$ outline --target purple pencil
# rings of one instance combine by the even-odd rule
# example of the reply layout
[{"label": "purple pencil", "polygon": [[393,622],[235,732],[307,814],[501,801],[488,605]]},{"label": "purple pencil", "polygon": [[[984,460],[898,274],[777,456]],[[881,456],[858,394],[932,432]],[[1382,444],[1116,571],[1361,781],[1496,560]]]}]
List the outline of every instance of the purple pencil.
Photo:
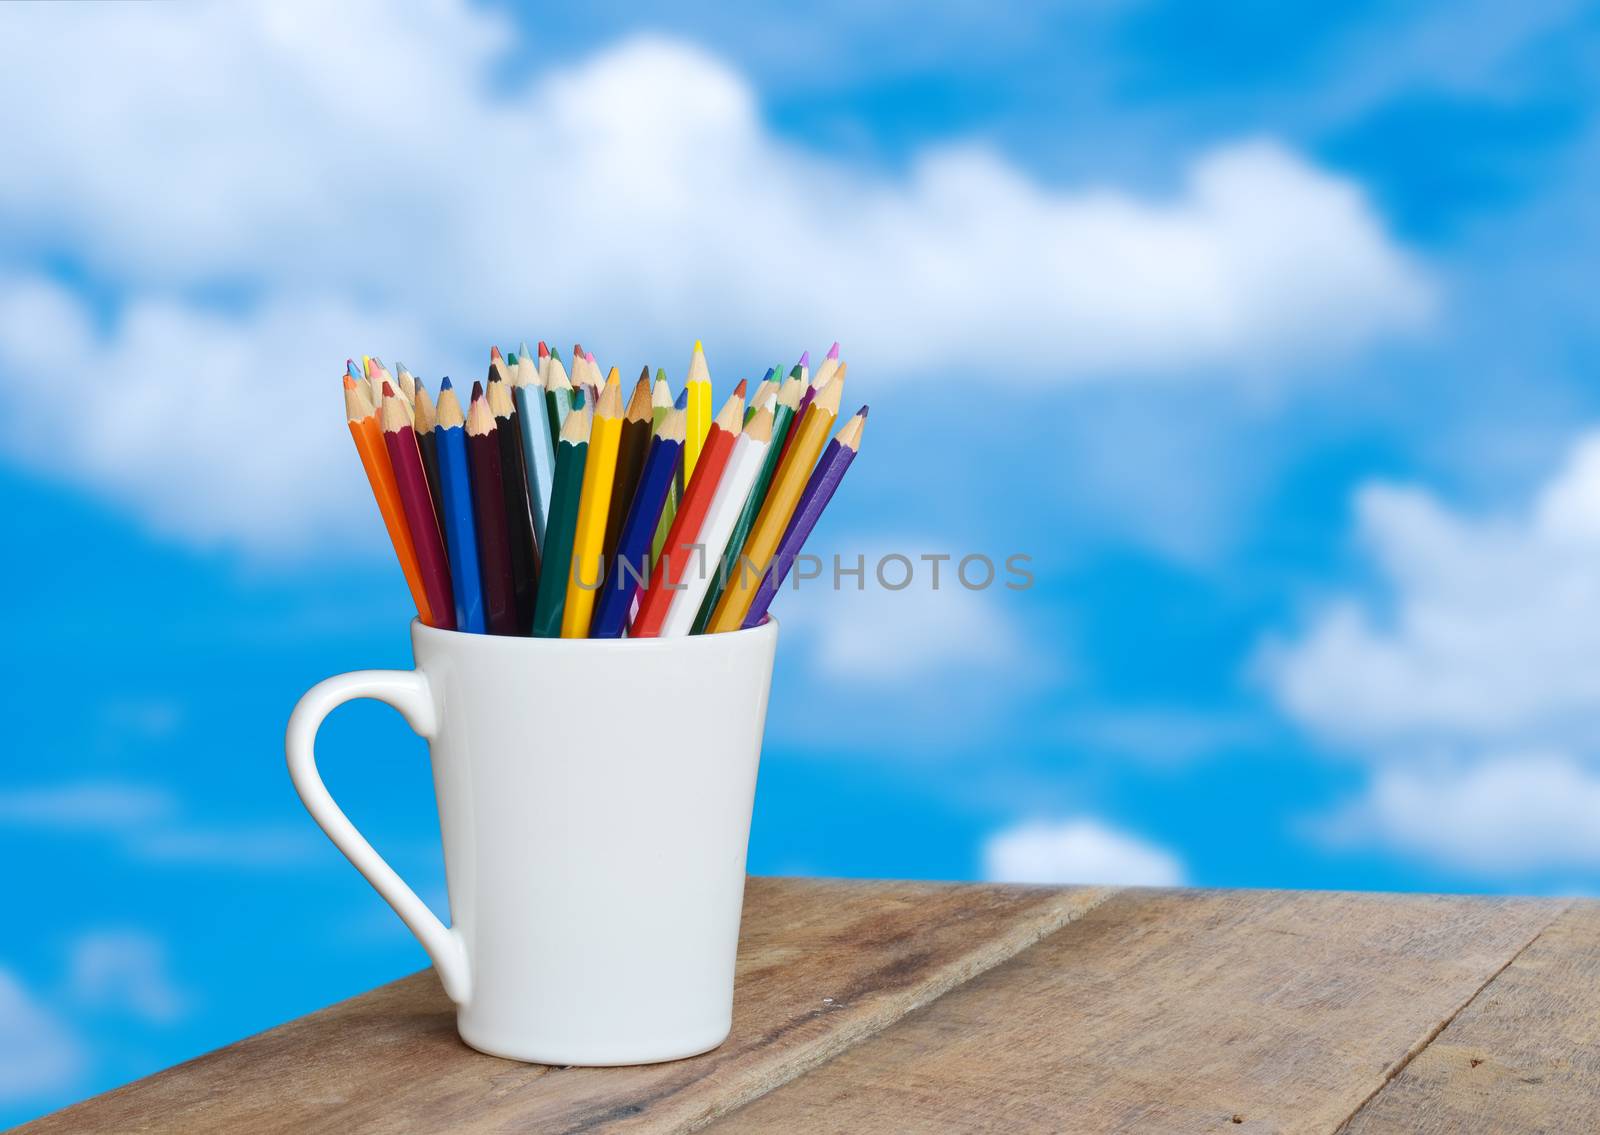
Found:
[{"label": "purple pencil", "polygon": [[803,492],[767,572],[741,626],[748,628],[759,625],[803,546],[838,487],[859,449],[869,407],[864,406],[838,432],[825,449]]}]

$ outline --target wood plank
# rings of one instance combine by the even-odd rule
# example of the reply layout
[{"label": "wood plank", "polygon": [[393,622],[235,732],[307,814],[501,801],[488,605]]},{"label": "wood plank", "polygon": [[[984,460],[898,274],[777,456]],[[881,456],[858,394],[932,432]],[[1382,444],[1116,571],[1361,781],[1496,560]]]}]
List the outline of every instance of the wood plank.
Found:
[{"label": "wood plank", "polygon": [[468,1049],[455,1037],[452,1011],[429,970],[36,1121],[22,1130],[41,1135],[51,1132],[329,1132],[689,1130],[790,1079],[1058,928],[1108,897],[1108,890],[752,879],[747,889],[733,1032],[721,1049],[673,1064],[614,1069],[545,1068],[488,1057]]},{"label": "wood plank", "polygon": [[1584,901],[1560,916],[1441,1031],[1439,1035],[1354,1116],[1344,1130],[1353,1135],[1476,1133],[1586,1132],[1600,1129],[1600,904]]},{"label": "wood plank", "polygon": [[1562,909],[1562,905],[1523,900],[1313,893],[1124,891],[1071,925],[827,1063],[712,1125],[713,1132],[898,1132],[995,1130],[1009,1132],[1331,1132]]}]

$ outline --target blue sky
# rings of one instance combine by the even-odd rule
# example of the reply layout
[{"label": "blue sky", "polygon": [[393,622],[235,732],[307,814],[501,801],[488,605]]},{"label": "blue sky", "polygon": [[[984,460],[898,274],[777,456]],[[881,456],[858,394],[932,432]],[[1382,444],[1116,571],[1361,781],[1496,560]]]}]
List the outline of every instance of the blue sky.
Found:
[{"label": "blue sky", "polygon": [[[0,173],[0,375],[13,416],[0,459],[15,552],[0,569],[12,601],[0,826],[12,923],[0,942],[0,1124],[27,1118],[422,966],[421,950],[305,816],[283,772],[281,729],[300,691],[334,671],[408,664],[407,599],[349,447],[334,383],[346,355],[372,350],[428,378],[478,375],[488,342],[582,340],[607,364],[682,367],[703,336],[718,388],[841,338],[854,399],[874,405],[863,455],[814,538],[818,552],[1031,556],[1031,590],[811,591],[779,599],[784,629],[751,845],[752,871],[958,879],[1178,881],[1199,885],[1566,892],[1600,889],[1600,646],[1600,403],[1594,384],[1600,21],[1576,4],[1229,6],[1107,2],[1023,16],[984,6],[677,7],[642,25],[628,5],[475,7],[442,2],[406,9],[8,8],[0,12],[0,93],[30,109]],[[425,749],[387,709],[344,708],[322,730],[323,774],[355,822],[437,908],[444,894]]]}]

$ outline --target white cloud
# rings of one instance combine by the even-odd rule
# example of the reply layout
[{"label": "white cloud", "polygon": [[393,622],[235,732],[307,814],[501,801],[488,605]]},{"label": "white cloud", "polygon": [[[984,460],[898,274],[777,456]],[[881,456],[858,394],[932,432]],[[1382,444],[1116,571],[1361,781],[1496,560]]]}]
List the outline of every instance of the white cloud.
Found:
[{"label": "white cloud", "polygon": [[1378,770],[1366,795],[1319,825],[1320,833],[1334,844],[1370,842],[1489,877],[1514,877],[1537,871],[1600,867],[1600,775],[1569,757],[1552,753],[1487,757],[1455,765],[1426,768],[1388,767]]},{"label": "white cloud", "polygon": [[1086,817],[1058,822],[1029,821],[991,835],[982,847],[984,879],[994,882],[1147,886],[1177,886],[1186,878],[1182,861],[1170,851]]},{"label": "white cloud", "polygon": [[185,818],[178,798],[165,788],[131,783],[89,781],[0,791],[0,825],[52,830],[64,833],[90,833],[113,839],[129,856],[162,863],[260,868],[293,866],[316,862],[323,842],[308,820],[304,825],[237,823],[226,826],[199,826]]},{"label": "white cloud", "polygon": [[1266,644],[1256,662],[1281,708],[1313,734],[1377,765],[1363,796],[1323,823],[1324,834],[1343,840],[1373,842],[1490,877],[1600,864],[1600,641],[1593,629],[1600,624],[1600,432],[1575,442],[1565,464],[1519,509],[1496,515],[1470,515],[1420,489],[1375,484],[1362,489],[1356,502],[1360,535],[1378,570],[1378,597],[1337,596],[1316,613],[1302,634]]},{"label": "white cloud", "polygon": [[165,790],[149,786],[116,782],[83,782],[12,789],[0,794],[0,824],[64,829],[125,830],[158,824],[176,812],[176,800]]},{"label": "white cloud", "polygon": [[1566,464],[1519,514],[1490,517],[1463,516],[1421,489],[1374,485],[1361,490],[1357,503],[1359,533],[1378,564],[1386,594],[1381,605],[1341,596],[1322,610],[1300,638],[1268,645],[1259,665],[1285,710],[1320,735],[1380,751],[1424,742],[1591,743],[1600,736],[1600,569],[1600,434],[1591,434],[1575,445]]},{"label": "white cloud", "polygon": [[165,1025],[180,1019],[186,1010],[186,998],[176,987],[170,974],[166,947],[162,941],[143,931],[122,929],[89,932],[78,937],[71,945],[68,967],[68,992],[75,1002],[88,1009],[126,1013],[152,1024]]},{"label": "white cloud", "polygon": [[1260,746],[1267,735],[1262,722],[1241,715],[1195,710],[1187,707],[1158,705],[1123,709],[1073,712],[1065,719],[1061,733],[1063,742],[1074,749],[1108,752],[1159,763],[1178,762],[1227,750]]},{"label": "white cloud", "polygon": [[[340,428],[335,380],[344,356],[369,347],[430,377],[465,365],[475,374],[489,336],[578,335],[620,360],[654,357],[700,333],[728,360],[839,336],[862,374],[911,376],[981,342],[1006,342],[1011,367],[1062,379],[1256,365],[1293,353],[1326,356],[1417,325],[1431,309],[1431,285],[1354,186],[1267,139],[1238,142],[1198,155],[1171,195],[1050,187],[981,146],[953,145],[917,153],[903,174],[863,168],[786,143],[764,123],[751,85],[718,58],[688,43],[639,37],[534,75],[519,63],[530,56],[496,13],[444,0],[423,4],[0,7],[0,99],[31,108],[12,125],[0,174],[0,237],[27,255],[66,252],[115,300],[107,323],[79,296],[22,274],[0,282],[0,379],[18,421],[4,442],[13,452],[114,495],[161,529],[192,540],[272,548],[319,543],[351,526],[370,537]],[[96,394],[74,402],[76,429],[41,430],[64,412],[65,343]],[[378,81],[365,79],[356,60],[382,60]],[[240,407],[260,413],[242,442]],[[78,79],[60,84],[64,59]]]},{"label": "white cloud", "polygon": [[80,1043],[65,1023],[37,1000],[12,973],[0,966],[0,1102],[11,1103],[41,1097],[67,1087],[75,1082],[85,1067],[86,1058]]},{"label": "white cloud", "polygon": [[146,832],[129,842],[129,850],[137,857],[158,862],[250,868],[272,868],[316,863],[325,847],[320,833],[312,829],[309,820],[303,825],[242,825],[224,828],[185,827]]}]

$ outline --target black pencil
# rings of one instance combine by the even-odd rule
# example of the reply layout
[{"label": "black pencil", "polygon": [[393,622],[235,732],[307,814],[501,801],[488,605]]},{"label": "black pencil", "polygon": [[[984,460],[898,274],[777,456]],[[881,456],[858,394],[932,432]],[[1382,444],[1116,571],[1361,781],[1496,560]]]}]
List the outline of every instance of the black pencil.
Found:
[{"label": "black pencil", "polygon": [[621,430],[618,457],[604,541],[603,564],[610,565],[618,543],[626,516],[643,469],[652,431],[653,414],[649,368],[645,366],[630,399]]},{"label": "black pencil", "polygon": [[496,420],[496,436],[500,451],[508,539],[511,551],[518,633],[529,634],[532,625],[536,594],[539,559],[534,542],[521,443],[521,423],[509,386],[494,374],[491,367],[491,379],[486,387],[487,403]]}]

